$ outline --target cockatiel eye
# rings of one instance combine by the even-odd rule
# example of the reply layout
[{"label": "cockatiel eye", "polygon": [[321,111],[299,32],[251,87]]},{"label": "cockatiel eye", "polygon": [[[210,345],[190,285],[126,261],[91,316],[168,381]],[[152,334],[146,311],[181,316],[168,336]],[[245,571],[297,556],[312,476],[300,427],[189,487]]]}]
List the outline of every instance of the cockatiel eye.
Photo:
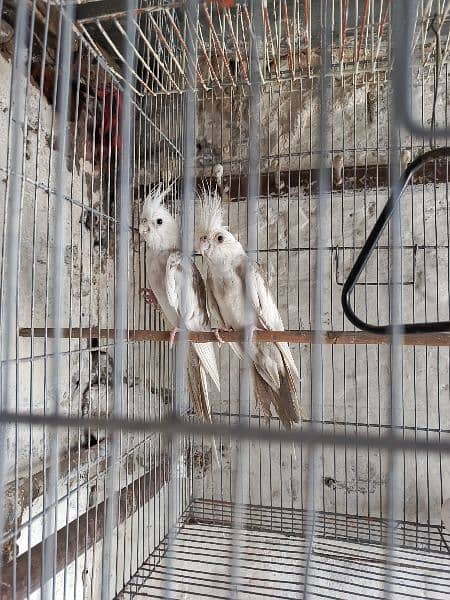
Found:
[{"label": "cockatiel eye", "polygon": [[217,237],[217,241],[220,243],[222,243],[224,239],[223,235],[219,234]]},{"label": "cockatiel eye", "polygon": [[156,221],[157,225],[162,225],[163,221],[162,218],[158,218]]}]

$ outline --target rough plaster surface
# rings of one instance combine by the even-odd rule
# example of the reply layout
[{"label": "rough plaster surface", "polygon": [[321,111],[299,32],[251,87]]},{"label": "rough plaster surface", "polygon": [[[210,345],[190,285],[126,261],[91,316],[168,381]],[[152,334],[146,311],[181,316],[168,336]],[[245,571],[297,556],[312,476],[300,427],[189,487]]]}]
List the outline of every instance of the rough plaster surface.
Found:
[{"label": "rough plaster surface", "polygon": [[[326,149],[330,164],[337,153],[342,154],[345,167],[387,164],[389,157],[389,120],[392,116],[392,100],[390,84],[381,73],[364,84],[351,77],[330,80],[329,100],[324,112],[326,119]],[[260,106],[260,142],[261,170],[270,172],[315,168],[320,166],[320,111],[319,81],[315,79],[263,85]],[[227,87],[222,90],[199,91],[198,97],[197,167],[199,175],[211,176],[213,164],[222,163],[224,167],[224,182],[228,174],[247,175],[249,140],[249,94],[246,87]],[[411,98],[411,106],[414,117],[428,129],[431,122],[433,99],[433,83],[429,72],[418,70],[415,75]],[[180,173],[179,157],[161,137],[152,147],[149,168],[157,180],[161,175],[174,177]],[[174,113],[179,111],[172,98],[155,103],[154,121],[167,139],[175,143],[178,132]],[[413,137],[401,128],[398,140],[402,148],[410,150],[413,158],[428,148],[429,139]],[[449,100],[444,92],[446,82],[442,79],[436,103],[437,122],[444,127]]]},{"label": "rough plaster surface", "polygon": [[[51,325],[53,316],[54,231],[53,227],[56,196],[54,174],[57,157],[57,141],[51,137],[54,114],[44,98],[40,100],[38,90],[29,85],[26,98],[25,149],[23,157],[24,183],[22,187],[19,244],[20,249],[16,325],[40,327]],[[104,295],[110,286],[106,282],[111,276],[111,266],[99,269],[99,257],[92,251],[88,230],[82,225],[82,201],[88,206],[96,200],[88,183],[89,167],[85,178],[76,169],[71,173],[65,166],[63,176],[63,222],[65,243],[63,277],[63,323],[87,325],[97,319],[100,302],[107,304]],[[55,390],[52,382],[45,377],[49,374],[50,363],[37,357],[33,362],[21,362],[16,379],[13,368],[10,372],[9,398],[11,407],[21,411],[42,411],[44,404],[49,411],[54,408]],[[78,367],[82,370],[86,354],[75,354],[61,361],[61,379],[65,384],[57,403],[62,414],[79,414],[79,408],[74,406],[79,383],[76,377]],[[15,449],[20,470],[22,465],[28,467],[28,460],[39,462],[42,458],[43,431],[34,427],[31,437],[25,430],[17,441],[13,429],[9,431],[7,446],[9,456],[16,463]],[[0,74],[3,82],[0,99],[0,130],[8,133],[10,65],[0,57]],[[18,338],[17,357],[41,356],[47,351],[43,341]],[[6,169],[11,167],[7,162],[7,143],[0,146],[0,166],[1,172],[0,193],[2,198],[8,198],[11,188],[6,188]],[[4,241],[3,222],[9,218],[2,201],[0,219],[2,224],[1,245]],[[9,349],[3,348],[3,352],[11,358],[16,356],[16,346],[12,343]],[[12,139],[15,127],[11,124],[10,147],[21,141]],[[62,448],[74,442],[72,438],[62,442]],[[68,344],[63,341],[61,350],[68,351]],[[6,256],[2,265],[8,274]],[[9,292],[3,286],[3,301]],[[87,346],[82,342],[79,346],[80,351]]]}]

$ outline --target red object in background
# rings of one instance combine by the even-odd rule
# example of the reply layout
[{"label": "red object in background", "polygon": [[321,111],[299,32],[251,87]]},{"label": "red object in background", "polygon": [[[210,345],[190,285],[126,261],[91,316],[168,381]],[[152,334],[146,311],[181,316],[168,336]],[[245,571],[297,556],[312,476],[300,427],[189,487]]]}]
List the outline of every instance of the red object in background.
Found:
[{"label": "red object in background", "polygon": [[236,0],[208,0],[209,3],[214,2],[218,4],[221,8],[231,8],[235,6],[236,2]]},{"label": "red object in background", "polygon": [[39,89],[41,85],[41,77],[42,79],[42,91],[49,104],[53,106],[54,100],[54,93],[56,72],[54,67],[49,65],[45,65],[43,76],[42,75],[43,62],[33,62],[31,66],[30,76],[34,82],[35,86]]},{"label": "red object in background", "polygon": [[117,90],[108,87],[106,88],[99,88],[97,92],[97,110],[103,109],[103,114],[97,114],[96,130],[95,134],[96,142],[96,158],[101,159],[101,143],[103,140],[103,155],[113,155],[120,150],[122,145],[121,124],[122,100],[122,94]]}]

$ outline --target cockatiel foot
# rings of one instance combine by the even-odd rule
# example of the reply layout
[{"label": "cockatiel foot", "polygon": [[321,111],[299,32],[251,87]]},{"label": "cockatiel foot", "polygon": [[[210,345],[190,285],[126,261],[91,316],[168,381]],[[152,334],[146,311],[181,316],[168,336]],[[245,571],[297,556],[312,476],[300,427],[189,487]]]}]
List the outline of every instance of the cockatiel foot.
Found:
[{"label": "cockatiel foot", "polygon": [[221,347],[224,342],[224,341],[220,333],[221,330],[219,329],[214,329],[212,330],[213,332],[215,337],[218,342],[219,347]]},{"label": "cockatiel foot", "polygon": [[140,294],[142,295],[144,300],[147,304],[151,304],[158,308],[159,308],[159,304],[157,299],[155,295],[151,289],[149,288],[141,288],[140,290]]},{"label": "cockatiel foot", "polygon": [[175,327],[170,331],[169,344],[169,349],[171,349],[173,348],[176,335],[180,330],[179,328]]},{"label": "cockatiel foot", "polygon": [[255,331],[262,331],[264,330],[258,327],[254,326],[255,327],[251,327],[250,332],[249,338],[252,342]]},{"label": "cockatiel foot", "polygon": [[216,328],[211,331],[213,332],[215,337],[219,344],[219,347],[223,344],[225,343],[221,335],[221,332],[228,332],[233,331],[233,328]]}]

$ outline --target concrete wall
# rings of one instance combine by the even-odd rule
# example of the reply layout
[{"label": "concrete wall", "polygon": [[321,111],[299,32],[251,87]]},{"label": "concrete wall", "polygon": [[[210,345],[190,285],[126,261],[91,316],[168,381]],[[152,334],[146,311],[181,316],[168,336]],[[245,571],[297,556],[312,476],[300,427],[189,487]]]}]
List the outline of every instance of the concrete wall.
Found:
[{"label": "concrete wall", "polygon": [[[349,167],[379,164],[387,164],[389,156],[389,120],[392,115],[392,94],[390,85],[383,74],[379,73],[365,82],[357,76],[330,80],[329,100],[323,112],[328,121],[326,129],[329,163],[337,152],[343,155],[345,165]],[[320,125],[321,111],[318,79],[279,83],[274,82],[263,86],[260,108],[261,137],[260,141],[261,167],[263,171],[291,170],[317,168],[320,163]],[[246,88],[230,89],[199,93],[199,137],[202,147],[199,151],[201,160],[199,166],[209,167],[213,161],[224,163],[225,173],[246,174],[249,142],[249,96]],[[422,123],[427,131],[430,126],[433,102],[433,79],[429,72],[418,69],[414,75],[414,85],[411,96],[411,108],[416,121]],[[429,138],[410,137],[402,128],[399,133],[401,147],[411,150],[413,157],[423,147],[428,148]],[[448,106],[448,99],[445,93],[445,74],[440,81],[436,105],[437,122],[444,127]]]}]

